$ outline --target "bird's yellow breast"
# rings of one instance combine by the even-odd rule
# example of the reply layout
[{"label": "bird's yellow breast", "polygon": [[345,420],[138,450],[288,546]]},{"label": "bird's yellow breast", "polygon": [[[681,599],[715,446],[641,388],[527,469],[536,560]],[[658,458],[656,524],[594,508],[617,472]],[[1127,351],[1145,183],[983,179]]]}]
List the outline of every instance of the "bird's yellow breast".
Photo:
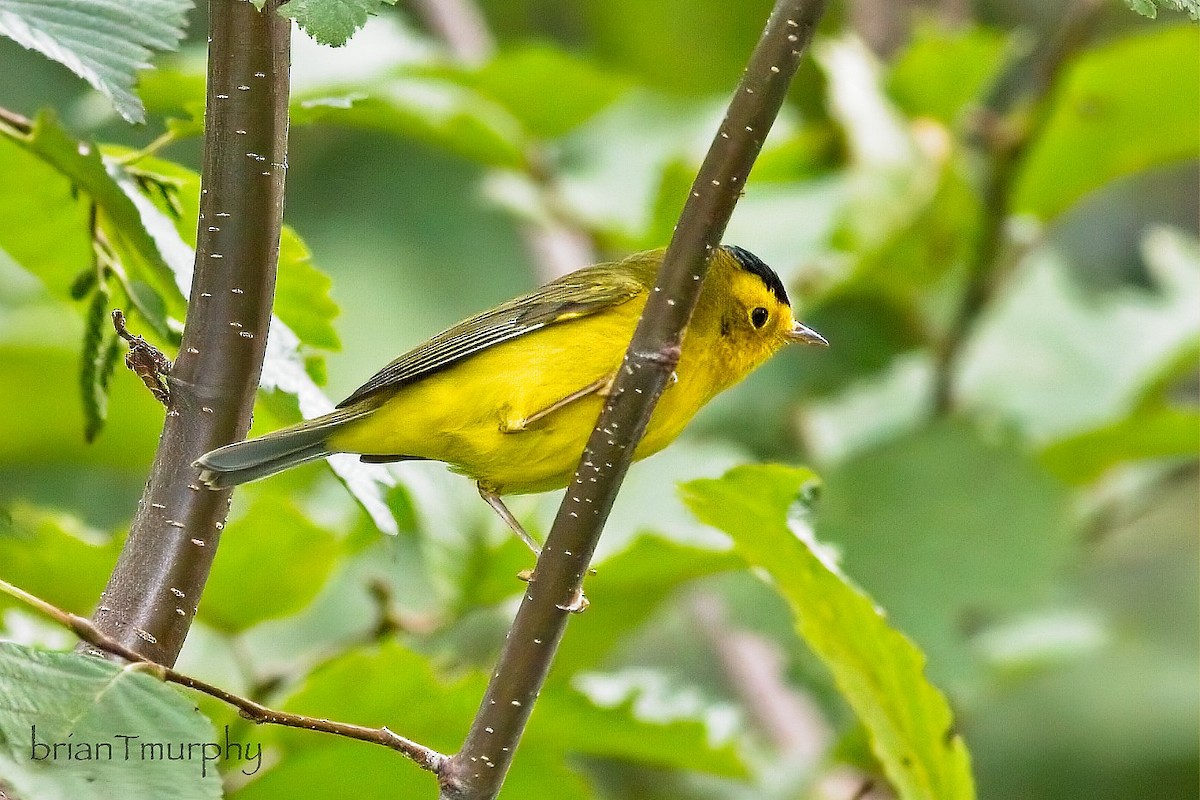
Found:
[{"label": "bird's yellow breast", "polygon": [[[570,481],[605,399],[594,393],[572,402],[519,431],[510,431],[512,421],[531,417],[569,395],[616,372],[645,303],[644,295],[596,314],[554,324],[491,347],[395,391],[363,420],[349,424],[330,437],[329,443],[337,450],[374,455],[415,457],[442,461],[498,493],[529,493],[561,488]],[[678,380],[663,394],[634,458],[644,458],[667,446],[711,397],[749,371],[751,365],[733,377],[719,348],[688,346],[694,334],[688,333],[677,372]]]}]

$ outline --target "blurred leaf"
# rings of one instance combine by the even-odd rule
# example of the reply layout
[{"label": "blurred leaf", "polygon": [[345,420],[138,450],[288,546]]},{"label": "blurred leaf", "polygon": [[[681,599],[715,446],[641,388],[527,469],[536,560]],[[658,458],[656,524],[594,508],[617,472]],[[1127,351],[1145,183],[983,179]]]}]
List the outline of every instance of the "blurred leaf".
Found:
[{"label": "blurred leaf", "polygon": [[[270,495],[260,495],[245,515],[230,522],[222,533],[220,558],[214,564],[198,614],[203,621],[229,633],[239,633],[265,620],[285,616],[304,608],[321,590],[338,560],[339,544],[332,534],[314,524],[286,500]],[[263,567],[270,562],[278,566],[268,570]]]},{"label": "blurred leaf", "polygon": [[[62,468],[86,465],[101,465],[110,470],[144,470],[149,466],[161,429],[163,410],[137,378],[123,369],[114,376],[110,385],[108,433],[89,446],[85,444],[83,411],[78,399],[78,352],[54,347],[0,346],[0,372],[5,378],[0,384],[0,408],[15,409],[20,413],[0,416],[0,462],[12,466],[56,465]],[[59,312],[70,320],[58,319],[56,323],[73,327],[78,324],[72,310],[63,306]]]},{"label": "blurred leaf", "polygon": [[1200,430],[1200,414],[1194,409],[1182,409],[1163,407],[1138,412],[1123,420],[1058,441],[1045,450],[1042,457],[1046,468],[1062,479],[1074,483],[1092,482],[1111,466],[1125,461],[1154,458],[1177,457],[1195,458],[1198,452],[1197,435]]},{"label": "blurred leaf", "polygon": [[[640,708],[639,697],[631,694],[618,703],[598,705],[584,695],[565,688],[543,692],[536,710],[536,725],[531,724],[528,736],[531,745],[591,756],[641,762],[647,765],[689,770],[728,777],[745,777],[746,769],[730,741],[714,746],[702,721],[693,715],[681,715],[660,707],[655,715]],[[593,683],[602,676],[588,675],[588,682]]]},{"label": "blurred leaf", "polygon": [[[218,748],[216,736],[209,721],[181,693],[146,672],[88,656],[35,650],[10,643],[0,643],[0,739],[8,744],[0,750],[0,767],[5,789],[17,797],[38,798],[84,797],[98,800],[214,800],[222,795],[217,763],[209,748],[191,758],[166,758],[163,745],[177,749],[192,743]],[[54,753],[53,743],[92,748],[87,759]],[[142,752],[143,745],[158,745],[158,752]]]},{"label": "blurred leaf", "polygon": [[[29,137],[15,137],[15,141],[59,172],[70,184],[72,189],[87,194],[95,205],[97,226],[121,262],[126,280],[151,286],[166,301],[168,308],[182,319],[183,297],[176,285],[174,276],[144,224],[136,206],[107,167],[99,151],[90,143],[76,140],[59,125],[52,112],[44,111],[37,117]],[[69,293],[70,281],[58,270],[41,276],[56,295]],[[90,263],[91,232],[85,223],[84,232],[89,238],[89,257],[76,267],[76,273]],[[166,329],[165,319],[150,319],[161,333]],[[39,259],[24,266],[31,270],[45,263]],[[21,198],[22,191],[14,195]]]},{"label": "blurred leaf", "polygon": [[341,311],[330,295],[332,282],[327,275],[311,263],[311,254],[299,236],[288,226],[281,235],[277,281],[273,310],[275,314],[289,326],[305,345],[332,350],[340,349],[341,344],[332,321]]},{"label": "blurred leaf", "polygon": [[[603,709],[566,686],[547,687],[538,702],[501,796],[587,798],[580,779],[568,766],[568,754],[600,755],[726,774],[741,774],[740,762],[729,746],[715,747],[707,743],[704,728],[695,721],[654,722],[637,720],[628,704]],[[370,725],[383,725],[445,753],[459,747],[486,687],[486,676],[478,672],[451,682],[437,677],[424,657],[390,642],[346,653],[316,671],[284,706],[288,710]],[[273,769],[235,795],[240,800],[267,798],[308,781],[307,793],[334,786],[357,797],[380,797],[379,787],[386,786],[389,796],[432,791],[436,779],[393,753],[359,743],[288,730],[276,732],[285,756]],[[379,771],[366,771],[364,762],[379,767]]]},{"label": "blurred leaf", "polygon": [[[396,0],[293,0],[279,7],[279,13],[296,21],[300,28],[320,44],[341,48],[366,22],[369,16],[374,15],[383,4],[394,5]],[[263,0],[255,0],[261,11]]]},{"label": "blurred leaf", "polygon": [[111,332],[110,297],[106,289],[101,288],[94,292],[85,321],[84,339],[81,357],[80,384],[85,420],[84,439],[90,443],[99,435],[107,419],[108,401],[108,386],[119,356],[125,349],[124,343]]},{"label": "blurred leaf", "polygon": [[[1060,479],[1075,483],[1088,483],[1112,466],[1130,460],[1172,457],[1195,458],[1198,454],[1197,437],[1200,432],[1200,413],[1194,401],[1190,406],[1180,406],[1170,397],[1176,383],[1195,376],[1200,354],[1200,339],[1181,349],[1146,386],[1128,417],[1056,441],[1041,453],[1043,464]],[[1197,400],[1192,390],[1190,399]]]},{"label": "blurred leaf", "polygon": [[138,80],[138,91],[149,113],[169,117],[191,117],[193,108],[200,110],[201,125],[205,100],[206,77],[202,71],[185,71],[182,67],[169,64],[146,72]]},{"label": "blurred leaf", "polygon": [[1200,155],[1196,132],[1200,127],[1200,73],[1195,68],[1196,32],[1192,26],[1173,26],[1126,37],[1082,55],[1066,75],[1043,133],[1034,143],[1018,177],[1012,207],[1048,218],[1063,212],[1085,194],[1119,176]]},{"label": "blurred leaf", "polygon": [[960,380],[962,394],[974,407],[996,411],[1013,420],[1032,441],[1039,444],[1106,425],[1127,415],[1142,394],[1144,385],[1154,380],[1163,363],[1200,336],[1200,245],[1192,236],[1159,227],[1146,234],[1143,247],[1147,267],[1156,286],[1151,290],[1127,287],[1094,298],[1072,279],[1059,253],[1043,249],[1031,255],[1012,278],[1006,294],[998,299],[983,319],[974,340],[966,348]]},{"label": "blurred leaf", "polygon": [[643,235],[638,243],[638,248],[653,248],[670,241],[696,175],[696,166],[689,161],[677,159],[667,163],[661,171],[660,180],[654,199],[648,224]]},{"label": "blurred leaf", "polygon": [[520,166],[523,162],[523,133],[519,122],[503,107],[478,93],[443,79],[401,75],[373,85],[348,88],[335,86],[315,88],[292,95],[291,120],[293,125],[322,124],[347,126],[381,131],[430,143],[475,162],[495,166]]},{"label": "blurred leaf", "polygon": [[56,297],[74,300],[71,289],[74,280],[85,270],[94,278],[92,243],[89,227],[90,205],[86,197],[76,193],[70,180],[48,163],[12,139],[0,135],[0,197],[6,198],[0,204],[0,246],[21,267],[40,278]]},{"label": "blurred leaf", "polygon": [[[34,508],[25,504],[19,503],[8,508],[12,524],[0,529],[0,578],[52,603],[58,607],[82,616],[90,615],[103,589],[120,549],[120,543],[113,539],[99,545],[95,532],[86,532],[82,523],[68,515]],[[0,607],[13,606],[17,602],[6,596],[0,596]]]},{"label": "blurred leaf", "polygon": [[798,381],[810,395],[829,395],[841,390],[853,382],[876,374],[888,367],[898,355],[925,344],[927,336],[919,313],[910,303],[892,293],[874,290],[870,281],[863,280],[832,292],[822,298],[821,304],[805,313],[805,322],[821,332],[834,345],[828,350],[801,351],[783,355],[799,365],[794,370]]},{"label": "blurred leaf", "polygon": [[466,75],[466,81],[480,92],[505,106],[535,136],[548,139],[557,138],[587,120],[614,101],[630,85],[628,80],[601,70],[591,61],[571,55],[548,44],[534,44],[503,52],[494,57],[475,73]]},{"label": "blurred leaf", "polygon": [[605,560],[597,566],[597,574],[586,579],[585,590],[592,603],[587,612],[573,625],[561,644],[550,680],[568,680],[577,671],[602,667],[623,636],[644,623],[664,600],[679,590],[682,585],[701,577],[737,569],[742,566],[740,559],[732,553],[682,545],[657,536],[643,535],[634,540],[627,549]]},{"label": "blurred leaf", "polygon": [[857,260],[853,281],[864,283],[872,290],[887,289],[899,296],[919,300],[918,292],[932,286],[964,263],[973,246],[981,210],[978,196],[963,174],[958,163],[951,158],[941,168],[932,191],[895,199],[907,206],[904,216],[895,220],[895,227],[880,240],[863,242],[851,253]]},{"label": "blurred leaf", "polygon": [[870,732],[873,750],[900,799],[947,800],[975,797],[968,753],[955,728],[946,699],[923,677],[924,656],[908,639],[888,626],[871,600],[828,564],[814,539],[803,540],[788,526],[788,514],[803,485],[815,478],[811,471],[777,466],[750,466],[735,468],[720,479],[695,481],[683,486],[686,499],[698,517],[732,536],[738,552],[753,566],[766,570],[795,611],[797,630],[832,671],[840,691]]},{"label": "blurred leaf", "polygon": [[886,78],[886,88],[899,107],[910,117],[932,117],[948,127],[956,125],[963,110],[979,97],[1002,64],[1006,43],[1004,35],[996,31],[978,27],[964,30],[949,31],[927,22],[917,26],[911,42],[893,63]]},{"label": "blurred leaf", "polygon": [[1047,590],[1071,551],[1064,490],[1027,455],[1011,445],[989,444],[965,426],[941,424],[908,433],[885,445],[855,455],[825,474],[825,489],[817,507],[816,526],[821,537],[842,549],[845,568],[870,588],[893,619],[929,653],[933,673],[964,684],[973,676],[967,637],[981,624],[1029,608]]},{"label": "blurred leaf", "polygon": [[120,3],[99,3],[86,0],[0,0],[0,33],[62,64],[112,100],[117,112],[130,123],[144,123],[145,111],[134,90],[136,72],[150,67],[149,58],[155,50],[175,50],[183,36],[187,14],[194,5],[188,0],[126,0]]}]

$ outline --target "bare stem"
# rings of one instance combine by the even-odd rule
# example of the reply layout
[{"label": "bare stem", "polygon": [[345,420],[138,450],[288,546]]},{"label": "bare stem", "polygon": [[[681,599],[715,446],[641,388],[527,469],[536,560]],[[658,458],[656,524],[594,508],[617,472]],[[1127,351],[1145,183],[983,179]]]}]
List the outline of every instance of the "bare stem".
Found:
[{"label": "bare stem", "polygon": [[272,300],[282,216],[286,155],[291,23],[276,13],[277,0],[270,0],[262,12],[243,0],[210,0],[210,47],[200,213],[194,274],[181,350],[167,377],[168,410],[156,456],[128,538],[93,617],[97,628],[124,648],[158,664],[173,665],[184,642],[208,575],[228,510],[229,492],[203,491],[191,462],[206,451],[243,437],[248,428],[265,349]]},{"label": "bare stem", "polygon": [[483,700],[460,752],[448,759],[440,775],[442,800],[490,800],[497,796],[564,631],[569,609],[577,598],[604,523],[656,403],[678,361],[683,333],[698,299],[711,252],[718,245],[753,164],[782,103],[794,71],[824,9],[824,0],[778,0],[691,190],[659,274],[611,394],[588,443],[521,604]]},{"label": "bare stem", "polygon": [[387,727],[373,728],[284,712],[269,708],[250,699],[240,696],[151,660],[105,635],[88,619],[68,612],[1,579],[0,591],[31,606],[70,630],[94,648],[135,664],[143,665],[162,680],[184,686],[216,698],[238,709],[242,717],[259,724],[272,724],[323,732],[384,746],[404,754],[424,769],[437,773],[446,759],[444,755],[390,731]]}]

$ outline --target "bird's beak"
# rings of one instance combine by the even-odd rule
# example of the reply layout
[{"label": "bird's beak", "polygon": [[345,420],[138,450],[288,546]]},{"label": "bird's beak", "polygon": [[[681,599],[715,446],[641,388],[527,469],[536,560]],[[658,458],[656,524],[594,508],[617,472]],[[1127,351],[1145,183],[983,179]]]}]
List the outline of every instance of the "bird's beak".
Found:
[{"label": "bird's beak", "polygon": [[795,322],[794,327],[786,335],[790,342],[800,343],[814,345],[829,346],[829,342],[819,333],[811,328],[799,322]]}]

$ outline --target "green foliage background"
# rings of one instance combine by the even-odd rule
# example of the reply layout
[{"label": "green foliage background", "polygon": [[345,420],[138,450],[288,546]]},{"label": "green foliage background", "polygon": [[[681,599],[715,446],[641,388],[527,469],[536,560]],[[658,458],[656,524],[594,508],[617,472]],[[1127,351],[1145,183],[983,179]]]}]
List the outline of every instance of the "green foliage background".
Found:
[{"label": "green foliage background", "polygon": [[[951,29],[929,12],[897,51],[878,61],[851,39],[848,10],[835,2],[725,237],[756,252],[783,274],[802,317],[832,340],[830,350],[786,352],[707,408],[674,448],[632,469],[602,544],[588,612],[573,622],[503,797],[616,798],[851,798],[865,776],[884,775],[906,796],[968,797],[954,782],[966,755],[947,755],[947,774],[899,780],[887,747],[870,749],[861,722],[875,712],[936,742],[937,705],[897,677],[886,708],[863,705],[860,676],[921,654],[878,631],[868,602],[834,577],[840,568],[926,656],[925,672],[948,695],[982,798],[1193,798],[1198,779],[1197,361],[1200,357],[1200,253],[1196,172],[1200,138],[1197,28],[1165,5],[1153,22],[1113,2],[1043,103],[1018,106],[1009,122],[1032,135],[1007,190],[1006,244],[994,269],[997,287],[961,349],[952,414],[932,412],[933,374],[988,213],[979,184],[989,157],[968,136],[978,105],[1028,43],[1048,37],[1056,22],[1038,3],[975,3],[973,24]],[[340,51],[297,37],[284,252],[276,312],[296,335],[306,372],[336,400],[422,337],[541,281],[523,234],[548,221],[585,232],[603,257],[666,243],[689,182],[770,3],[495,0],[481,4],[499,50],[479,66],[463,66],[418,25],[409,7],[384,8]],[[159,57],[138,85],[150,122],[133,128],[65,69],[0,37],[0,106],[39,120],[34,145],[0,144],[0,576],[79,614],[93,610],[141,491],[163,411],[127,371],[102,381],[111,346],[94,321],[110,305],[131,309],[131,326],[170,351],[184,307],[170,254],[127,231],[151,218],[113,188],[95,151],[79,152],[76,138],[105,144],[110,157],[145,145],[169,127],[180,140],[129,167],[166,228],[194,241],[205,21],[195,12],[181,53]],[[463,481],[433,464],[404,464],[386,500],[400,535],[386,537],[322,464],[241,489],[181,669],[279,706],[392,729],[449,752],[460,744],[510,616],[527,556]],[[304,732],[255,729],[201,697],[212,724],[268,747],[271,767],[248,779],[228,764],[224,792],[232,798],[429,796],[431,778],[389,752]],[[102,296],[76,277],[92,271],[86,194],[125,278],[107,280]],[[0,637],[61,648],[61,633],[0,599]],[[297,418],[295,399],[281,390],[261,395],[256,431]],[[530,529],[543,534],[557,496],[513,500]],[[865,666],[829,655],[854,640],[891,643]],[[797,711],[782,734],[751,700],[755,690]],[[730,649],[767,666],[752,685],[728,664]],[[822,597],[848,627],[841,638],[820,622]],[[534,151],[551,166],[552,190],[528,167]],[[730,466],[756,460],[808,466],[802,471]]]}]

